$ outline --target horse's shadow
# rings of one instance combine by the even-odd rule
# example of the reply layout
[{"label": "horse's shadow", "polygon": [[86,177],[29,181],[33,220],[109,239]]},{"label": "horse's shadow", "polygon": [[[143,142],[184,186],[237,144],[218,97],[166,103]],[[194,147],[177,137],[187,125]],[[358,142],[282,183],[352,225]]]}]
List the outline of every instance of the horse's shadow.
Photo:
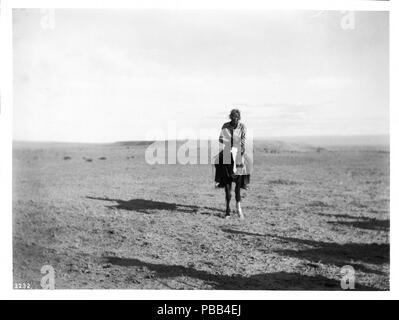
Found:
[{"label": "horse's shadow", "polygon": [[219,216],[223,213],[223,209],[214,208],[205,206],[201,206],[181,204],[158,201],[143,199],[135,199],[127,200],[106,198],[96,197],[87,196],[86,198],[94,200],[98,200],[116,203],[107,207],[111,209],[120,209],[125,210],[134,211],[146,214],[152,214],[156,210],[160,210],[173,211],[183,213],[195,214],[197,213],[211,215],[215,215]]},{"label": "horse's shadow", "polygon": [[346,226],[352,228],[356,228],[370,230],[384,231],[388,232],[390,228],[390,220],[388,219],[382,220],[384,219],[379,219],[361,216],[356,216],[337,214],[331,214],[319,213],[320,216],[332,217],[337,219],[337,221],[328,221],[327,223],[332,225],[339,226]]},{"label": "horse's shadow", "polygon": [[283,243],[290,243],[298,245],[302,248],[298,250],[290,249],[282,249],[275,252],[285,256],[290,256],[315,262],[321,262],[338,266],[351,265],[356,269],[365,273],[384,274],[382,271],[368,268],[367,264],[372,264],[376,266],[380,266],[389,263],[390,259],[390,248],[389,244],[383,243],[346,243],[342,244],[330,242],[326,242],[288,237],[273,235],[254,233],[226,228],[222,228],[222,231],[238,236],[249,236],[269,238],[274,239]]},{"label": "horse's shadow", "polygon": [[[109,263],[115,266],[133,268],[138,272],[150,273],[154,275],[157,280],[163,279],[183,277],[187,277],[199,280],[217,290],[341,290],[340,281],[335,280],[320,276],[308,276],[297,273],[278,272],[274,273],[257,274],[249,276],[245,276],[237,274],[233,275],[215,274],[206,271],[180,265],[171,265],[145,262],[138,259],[131,258],[109,257],[103,257],[100,262]],[[357,284],[355,290],[377,290],[379,289]]]}]

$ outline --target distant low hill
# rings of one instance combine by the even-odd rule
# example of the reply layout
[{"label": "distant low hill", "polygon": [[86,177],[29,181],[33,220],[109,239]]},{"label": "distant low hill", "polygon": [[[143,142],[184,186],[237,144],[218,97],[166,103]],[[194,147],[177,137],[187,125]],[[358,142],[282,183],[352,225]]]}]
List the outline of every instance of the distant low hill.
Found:
[{"label": "distant low hill", "polygon": [[321,152],[327,149],[303,143],[293,142],[289,142],[278,140],[261,140],[259,141],[254,141],[255,149],[256,152],[276,153],[289,152]]},{"label": "distant low hill", "polygon": [[320,146],[324,147],[331,146],[372,146],[389,147],[390,141],[390,135],[327,135],[325,136],[315,136],[277,137],[275,138],[271,137],[266,140],[281,140],[285,142],[292,143],[302,143],[314,146]]},{"label": "distant low hill", "polygon": [[116,145],[127,146],[146,146],[150,145],[156,141],[145,140],[143,141],[121,141],[115,142]]},{"label": "distant low hill", "polygon": [[[322,152],[327,150],[331,151],[336,150],[358,149],[377,150],[389,152],[390,146],[390,140],[389,135],[376,135],[372,136],[323,136],[301,137],[273,137],[262,139],[255,139],[254,144],[254,148],[255,152],[270,153],[278,153],[289,152],[293,153],[306,152]],[[119,146],[129,148],[145,148],[156,142],[160,145],[166,144],[167,148],[168,141],[139,140],[119,141],[112,143],[87,143],[69,142],[17,141],[13,140],[13,148],[63,148],[67,147],[88,148],[100,148],[104,146]],[[177,148],[191,140],[179,140],[175,142]],[[201,141],[201,145],[197,140],[198,149],[203,146],[204,141]],[[209,141],[209,146],[213,143],[217,144],[217,140]]]},{"label": "distant low hill", "polygon": [[[256,152],[276,153],[291,152],[320,152],[326,149],[317,146],[313,146],[308,144],[296,142],[287,142],[279,140],[254,140],[254,147]],[[166,148],[168,147],[168,141],[121,141],[114,144],[127,147],[145,147],[150,145],[156,142],[160,145],[164,143]],[[177,140],[176,143],[176,148],[178,148],[182,145],[190,140]],[[209,141],[209,147],[211,143],[215,143],[217,141]],[[199,140],[197,141],[198,149],[200,146]],[[196,141],[191,140],[194,144]]]}]

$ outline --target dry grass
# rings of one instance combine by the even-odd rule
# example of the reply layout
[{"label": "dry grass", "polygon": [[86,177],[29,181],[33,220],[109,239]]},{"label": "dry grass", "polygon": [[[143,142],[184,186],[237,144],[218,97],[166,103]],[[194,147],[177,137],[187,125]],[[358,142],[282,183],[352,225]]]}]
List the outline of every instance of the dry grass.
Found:
[{"label": "dry grass", "polygon": [[14,144],[13,220],[14,282],[29,282],[36,288],[40,288],[40,267],[50,263],[56,270],[56,288],[210,289],[315,290],[340,290],[340,267],[350,264],[356,269],[356,290],[389,290],[389,152],[377,149],[346,149],[330,151],[281,152],[271,153],[261,151],[266,148],[258,144],[255,156],[255,172],[251,181],[251,189],[246,192],[243,205],[247,218],[243,223],[238,219],[222,220],[224,201],[223,190],[213,188],[211,167],[204,165],[147,165],[144,160],[145,144],[122,145]]}]

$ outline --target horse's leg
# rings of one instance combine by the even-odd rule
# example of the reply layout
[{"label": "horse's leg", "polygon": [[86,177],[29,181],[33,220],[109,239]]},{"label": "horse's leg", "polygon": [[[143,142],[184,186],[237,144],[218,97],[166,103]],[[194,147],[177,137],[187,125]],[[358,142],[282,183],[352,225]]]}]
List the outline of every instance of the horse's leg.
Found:
[{"label": "horse's leg", "polygon": [[240,180],[243,179],[243,176],[238,176],[238,178],[236,182],[235,189],[236,208],[236,209],[240,217],[240,219],[244,219],[244,217],[241,206],[241,195],[240,190],[242,181]]},{"label": "horse's leg", "polygon": [[225,191],[226,209],[226,217],[230,216],[230,211],[231,213],[230,207],[231,193],[232,183],[230,182],[225,184]]}]

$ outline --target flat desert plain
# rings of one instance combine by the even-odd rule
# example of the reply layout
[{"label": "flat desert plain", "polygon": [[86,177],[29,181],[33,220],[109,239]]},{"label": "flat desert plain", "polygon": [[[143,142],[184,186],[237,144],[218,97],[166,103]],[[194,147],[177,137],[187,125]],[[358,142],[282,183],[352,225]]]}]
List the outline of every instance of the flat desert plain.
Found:
[{"label": "flat desert plain", "polygon": [[341,290],[342,266],[351,266],[355,272],[355,290],[389,290],[389,147],[375,146],[350,146],[317,148],[304,145],[277,141],[255,141],[254,170],[249,191],[244,191],[243,207],[246,218],[243,222],[236,216],[229,220],[221,218],[224,213],[224,190],[214,188],[211,165],[150,165],[145,162],[144,154],[148,144],[142,143],[78,144],[13,142],[13,272],[15,285],[28,282],[32,288],[41,288],[41,267],[51,265],[55,272],[55,288],[154,289],[325,290]]}]

